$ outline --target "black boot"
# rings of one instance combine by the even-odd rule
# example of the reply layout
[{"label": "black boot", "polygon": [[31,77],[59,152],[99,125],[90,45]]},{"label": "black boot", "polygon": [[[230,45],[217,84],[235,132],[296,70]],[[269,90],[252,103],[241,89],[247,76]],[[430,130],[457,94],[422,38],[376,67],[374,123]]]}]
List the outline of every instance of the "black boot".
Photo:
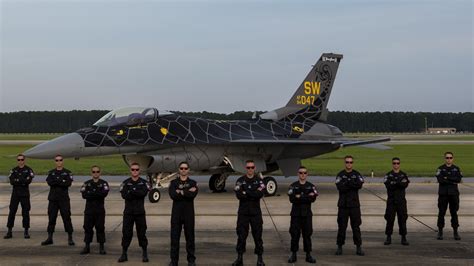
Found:
[{"label": "black boot", "polygon": [[293,263],[297,261],[297,253],[295,252],[291,252],[293,253],[289,256],[288,261],[288,263]]},{"label": "black boot", "polygon": [[263,260],[262,255],[258,255],[257,262],[256,266],[257,265],[258,266],[264,266],[265,264]]},{"label": "black boot", "polygon": [[74,246],[75,244],[73,240],[73,238],[72,233],[68,233],[68,245],[70,246]]},{"label": "black boot", "polygon": [[194,262],[188,262],[188,266],[196,266],[196,263]]},{"label": "black boot", "polygon": [[30,239],[29,231],[28,228],[25,228],[24,231],[24,238],[26,239]]},{"label": "black boot", "polygon": [[232,266],[242,266],[243,264],[243,255],[242,253],[238,253],[238,257],[236,259],[233,263]]},{"label": "black boot", "polygon": [[45,245],[49,245],[53,244],[53,233],[48,233],[48,238],[40,244],[44,246]]},{"label": "black boot", "polygon": [[386,238],[385,243],[384,241],[384,245],[390,245],[391,243],[391,235],[387,235]]},{"label": "black boot", "polygon": [[80,253],[82,255],[91,253],[90,252],[90,243],[85,243],[85,247],[83,249]]},{"label": "black boot", "polygon": [[443,228],[438,228],[437,240],[443,240]]},{"label": "black boot", "polygon": [[4,235],[4,239],[11,239],[12,237],[12,228],[8,228],[8,230],[5,236]]},{"label": "black boot", "polygon": [[316,263],[316,259],[311,256],[310,252],[307,252],[306,255],[306,262],[311,263]]},{"label": "black boot", "polygon": [[127,248],[123,248],[122,251],[122,253],[119,259],[118,260],[119,263],[128,261],[127,250]]},{"label": "black boot", "polygon": [[356,254],[360,256],[364,256],[365,254],[362,250],[360,245],[358,246],[357,246],[356,250]]},{"label": "black boot", "polygon": [[142,262],[149,262],[147,250],[147,247],[142,247]]},{"label": "black boot", "polygon": [[405,235],[403,235],[401,240],[401,244],[405,246],[408,246],[409,244],[409,242],[407,240]]},{"label": "black boot", "polygon": [[99,252],[99,254],[104,255],[106,254],[105,247],[104,248],[104,243],[100,243]]},{"label": "black boot", "polygon": [[342,249],[342,245],[338,245],[335,255],[342,255],[343,253]]},{"label": "black boot", "polygon": [[461,238],[458,233],[458,229],[457,228],[453,228],[453,233],[455,241],[456,240],[461,240]]}]

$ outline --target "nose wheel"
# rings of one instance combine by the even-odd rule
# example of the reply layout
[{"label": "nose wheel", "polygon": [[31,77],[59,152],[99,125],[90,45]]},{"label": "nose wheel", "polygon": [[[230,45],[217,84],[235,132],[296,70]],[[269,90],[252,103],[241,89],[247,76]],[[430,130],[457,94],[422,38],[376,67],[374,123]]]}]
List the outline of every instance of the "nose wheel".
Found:
[{"label": "nose wheel", "polygon": [[149,199],[150,202],[152,203],[156,203],[161,199],[161,195],[160,191],[156,188],[155,188],[151,190],[148,195]]},{"label": "nose wheel", "polygon": [[273,196],[275,196],[277,192],[278,186],[278,185],[276,181],[273,177],[269,176],[263,178],[263,181],[266,187],[265,194],[266,197]]},{"label": "nose wheel", "polygon": [[148,198],[151,203],[158,203],[161,198],[161,193],[158,188],[166,188],[169,186],[169,182],[175,178],[176,178],[177,174],[178,173],[171,173],[167,174],[161,173],[157,173],[159,174],[148,174],[148,180],[152,188],[149,192],[148,194]]},{"label": "nose wheel", "polygon": [[215,174],[211,176],[209,180],[209,187],[212,192],[217,193],[225,192],[225,183],[228,176],[228,174]]}]

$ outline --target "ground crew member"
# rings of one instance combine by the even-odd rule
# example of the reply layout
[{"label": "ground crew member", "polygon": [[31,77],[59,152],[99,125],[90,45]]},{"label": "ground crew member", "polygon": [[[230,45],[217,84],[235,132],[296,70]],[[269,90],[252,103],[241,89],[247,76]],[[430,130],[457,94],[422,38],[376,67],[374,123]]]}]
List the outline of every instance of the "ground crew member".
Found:
[{"label": "ground crew member", "polygon": [[52,238],[55,228],[58,211],[59,210],[64,224],[64,228],[68,235],[68,243],[70,246],[75,245],[72,235],[73,233],[73,228],[71,220],[71,213],[70,200],[68,192],[68,189],[71,185],[73,181],[73,177],[71,171],[63,167],[63,157],[60,155],[56,155],[55,160],[56,168],[49,171],[46,179],[47,183],[50,187],[48,198],[48,215],[49,221],[47,230],[48,234],[48,238],[40,244],[47,245],[53,244],[53,238]]},{"label": "ground crew member", "polygon": [[344,157],[345,165],[345,169],[338,173],[336,180],[336,185],[339,192],[338,209],[338,216],[337,220],[338,224],[337,247],[336,255],[342,255],[342,247],[345,243],[347,224],[350,217],[350,222],[353,233],[353,240],[356,247],[356,254],[360,256],[365,255],[361,248],[362,241],[361,236],[360,226],[362,222],[361,217],[360,204],[359,199],[358,190],[361,189],[364,182],[364,179],[360,173],[353,169],[353,157],[349,155]]},{"label": "ground crew member", "polygon": [[408,187],[409,181],[407,174],[400,170],[400,160],[397,156],[392,159],[392,170],[385,175],[384,181],[387,191],[387,196],[386,209],[384,217],[387,222],[385,232],[386,238],[384,245],[391,245],[391,236],[393,232],[393,228],[396,214],[399,227],[399,233],[401,236],[401,244],[404,245],[410,245],[409,244],[406,238],[407,231],[406,222],[408,217],[407,210],[407,203],[405,197],[405,189]]},{"label": "ground crew member", "polygon": [[133,236],[133,226],[135,222],[139,245],[142,249],[142,262],[149,262],[147,250],[148,241],[146,237],[147,224],[146,223],[146,215],[144,205],[144,200],[151,188],[148,182],[144,179],[140,178],[140,167],[138,163],[132,163],[130,166],[131,177],[125,180],[121,185],[120,190],[122,198],[125,200],[125,206],[123,214],[122,243],[122,254],[118,261],[119,262],[124,262],[128,260],[127,251]]},{"label": "ground crew member", "polygon": [[29,185],[32,181],[34,177],[34,173],[32,169],[25,164],[25,157],[22,153],[17,156],[17,162],[18,166],[12,169],[8,178],[13,188],[11,196],[9,208],[9,212],[7,224],[8,231],[4,237],[4,239],[8,239],[12,238],[12,229],[14,226],[15,216],[17,212],[19,203],[21,205],[23,222],[22,220],[24,231],[24,238],[29,240],[30,236],[28,231],[30,226],[30,221],[29,212],[31,208],[30,200]]},{"label": "ground crew member", "polygon": [[459,209],[459,194],[458,185],[462,180],[463,175],[459,167],[453,164],[453,152],[445,152],[445,164],[441,165],[437,170],[436,177],[439,183],[438,198],[438,207],[439,211],[437,224],[438,228],[438,233],[437,240],[443,240],[443,229],[445,224],[444,217],[449,204],[449,208],[451,216],[451,224],[453,228],[453,233],[455,241],[462,239],[459,235],[458,230],[459,225],[457,212]]},{"label": "ground crew member", "polygon": [[84,240],[85,246],[80,254],[86,254],[90,253],[90,244],[93,239],[93,229],[95,226],[97,237],[97,241],[100,245],[99,252],[102,255],[106,254],[104,245],[105,241],[105,215],[104,200],[107,196],[109,192],[109,186],[107,182],[100,178],[100,167],[93,165],[91,169],[92,178],[84,183],[81,189],[82,199],[86,199],[86,203],[84,213],[84,224],[83,226],[85,234]]},{"label": "ground crew member", "polygon": [[170,266],[177,266],[179,259],[179,249],[181,232],[183,227],[185,236],[188,266],[195,265],[195,237],[194,233],[195,227],[194,199],[198,193],[197,182],[189,178],[189,165],[186,161],[179,164],[179,177],[170,182],[169,191],[170,197],[173,201],[171,217],[171,244],[170,257],[171,259]]},{"label": "ground crew member", "polygon": [[308,172],[305,166],[300,166],[298,170],[298,180],[290,185],[288,192],[290,202],[292,203],[290,228],[289,230],[291,237],[291,254],[288,260],[288,263],[293,263],[297,261],[297,252],[299,248],[299,243],[300,235],[303,235],[303,242],[304,250],[306,253],[306,262],[312,263],[316,263],[316,259],[311,256],[312,247],[311,236],[313,232],[312,221],[312,215],[311,204],[315,201],[318,194],[316,187],[311,183],[307,181]]},{"label": "ground crew member", "polygon": [[262,228],[263,224],[262,213],[260,207],[260,199],[264,196],[265,186],[262,179],[256,176],[255,171],[255,162],[249,159],[246,163],[246,174],[237,179],[234,190],[239,201],[238,217],[236,230],[238,238],[236,249],[238,254],[237,259],[233,262],[233,266],[243,265],[243,254],[246,250],[246,241],[249,230],[249,223],[252,230],[252,234],[255,244],[255,248],[254,253],[258,255],[257,265],[265,265],[262,257],[263,251]]}]

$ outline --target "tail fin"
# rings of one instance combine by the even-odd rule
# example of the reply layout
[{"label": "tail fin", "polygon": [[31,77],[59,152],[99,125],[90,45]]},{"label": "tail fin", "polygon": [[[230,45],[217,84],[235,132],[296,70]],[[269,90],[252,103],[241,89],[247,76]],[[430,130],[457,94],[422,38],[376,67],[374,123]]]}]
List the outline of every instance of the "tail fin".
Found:
[{"label": "tail fin", "polygon": [[325,121],[327,117],[327,106],[338,68],[340,62],[343,56],[339,54],[327,53],[323,53],[296,91],[289,101],[286,106],[260,115],[261,119],[282,120],[286,120],[301,124],[305,124],[308,122]]}]

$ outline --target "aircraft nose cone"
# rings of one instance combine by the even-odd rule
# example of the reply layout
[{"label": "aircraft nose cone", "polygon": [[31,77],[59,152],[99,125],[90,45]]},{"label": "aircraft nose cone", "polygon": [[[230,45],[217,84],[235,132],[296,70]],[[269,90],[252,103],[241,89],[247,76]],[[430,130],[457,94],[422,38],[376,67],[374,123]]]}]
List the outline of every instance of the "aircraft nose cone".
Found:
[{"label": "aircraft nose cone", "polygon": [[58,154],[60,154],[65,157],[79,157],[80,153],[84,148],[84,142],[82,137],[77,133],[71,133],[46,142],[40,144],[28,150],[24,153],[26,157],[41,159],[51,159]]}]

